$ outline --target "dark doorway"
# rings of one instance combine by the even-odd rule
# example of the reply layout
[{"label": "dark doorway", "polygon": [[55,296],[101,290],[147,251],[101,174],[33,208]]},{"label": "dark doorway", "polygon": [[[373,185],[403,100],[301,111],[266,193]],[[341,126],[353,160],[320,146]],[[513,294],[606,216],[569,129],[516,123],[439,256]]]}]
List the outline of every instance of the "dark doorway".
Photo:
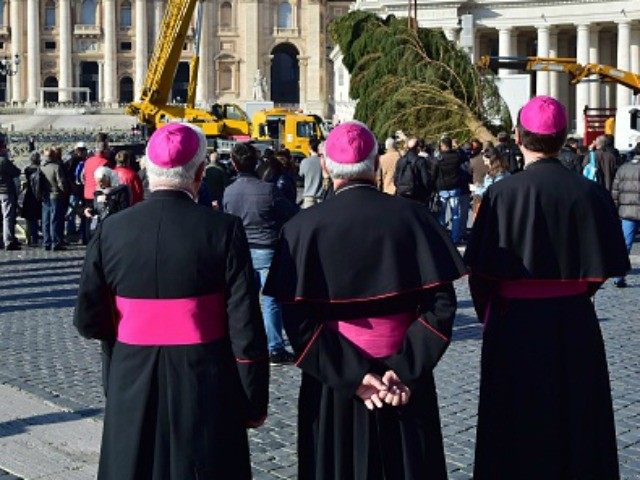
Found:
[{"label": "dark doorway", "polygon": [[[59,99],[58,92],[56,91],[44,91],[44,104],[51,103],[57,103]],[[44,81],[43,86],[46,88],[58,88],[58,82],[57,78],[53,77],[47,77]]]},{"label": "dark doorway", "polygon": [[98,63],[96,62],[80,62],[80,87],[90,88],[89,101],[94,102],[98,101],[99,74]]},{"label": "dark doorway", "polygon": [[8,81],[10,81],[6,75],[0,75],[0,101],[3,101],[10,104],[11,100],[8,95],[8,90],[7,85]]},{"label": "dark doorway", "polygon": [[276,46],[272,51],[273,58],[271,66],[271,100],[277,104],[295,104],[299,103],[300,96],[299,79],[299,67],[298,58],[299,52],[295,46],[289,43],[283,43]]},{"label": "dark doorway", "polygon": [[187,94],[189,81],[189,66],[188,62],[179,62],[171,92],[172,100],[175,103],[185,103],[187,98]]},{"label": "dark doorway", "polygon": [[134,90],[133,81],[131,77],[126,76],[121,78],[120,82],[119,95],[119,103],[131,103],[134,99]]}]

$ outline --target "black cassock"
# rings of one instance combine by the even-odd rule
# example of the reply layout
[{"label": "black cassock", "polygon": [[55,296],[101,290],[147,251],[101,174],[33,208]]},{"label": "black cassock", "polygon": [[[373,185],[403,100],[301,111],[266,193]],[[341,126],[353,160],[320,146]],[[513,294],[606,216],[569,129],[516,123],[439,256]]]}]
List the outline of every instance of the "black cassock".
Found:
[{"label": "black cassock", "polygon": [[[260,312],[247,241],[240,219],[195,204],[187,194],[177,191],[159,191],[151,194],[149,199],[106,219],[88,245],[74,321],[81,335],[114,345],[109,371],[105,419],[98,478],[102,480],[152,480],[251,479],[246,423],[266,417],[268,394],[268,368],[266,338]],[[195,328],[185,329],[180,321]]]},{"label": "black cassock", "polygon": [[479,412],[474,479],[546,479],[606,480],[619,478],[616,443],[609,381],[603,341],[591,297],[607,278],[624,274],[629,267],[619,221],[610,194],[597,184],[566,170],[556,159],[544,159],[529,165],[525,171],[497,183],[488,189],[483,199],[465,256],[470,272],[470,287],[478,315],[485,323],[483,339]]},{"label": "black cassock", "polygon": [[[457,304],[452,282],[464,273],[461,258],[445,232],[433,219],[422,204],[378,192],[371,184],[356,184],[345,187],[323,203],[303,211],[285,225],[280,244],[264,291],[282,301],[284,325],[303,373],[299,401],[298,440],[299,480],[443,479],[447,478],[435,386],[432,371],[449,344]],[[328,326],[335,320],[344,323],[377,317],[388,317],[406,311],[411,319],[396,351],[385,357],[371,357],[348,338]],[[386,407],[369,412],[355,393],[365,374],[371,372],[382,374],[389,369],[394,369],[413,392],[409,403],[403,407]],[[374,341],[377,327],[372,323]]]}]

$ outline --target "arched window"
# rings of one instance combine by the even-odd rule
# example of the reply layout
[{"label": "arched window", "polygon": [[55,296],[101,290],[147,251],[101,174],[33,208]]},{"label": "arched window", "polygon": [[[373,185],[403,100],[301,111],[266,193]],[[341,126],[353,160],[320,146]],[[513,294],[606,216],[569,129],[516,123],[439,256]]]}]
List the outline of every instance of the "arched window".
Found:
[{"label": "arched window", "polygon": [[222,92],[227,92],[233,90],[233,75],[231,66],[229,65],[221,64],[219,71],[219,90]]},{"label": "arched window", "polygon": [[132,6],[130,1],[126,0],[121,3],[120,9],[120,27],[131,27],[132,23]]},{"label": "arched window", "polygon": [[45,23],[45,27],[54,27],[56,24],[56,10],[55,3],[50,0],[45,5],[45,14],[44,19]]},{"label": "arched window", "polygon": [[87,25],[96,25],[96,0],[81,0],[80,17],[80,24]]},{"label": "arched window", "polygon": [[278,28],[283,29],[288,29],[293,28],[293,21],[292,8],[291,4],[285,1],[279,4],[278,9]]},{"label": "arched window", "polygon": [[221,30],[230,30],[233,26],[233,15],[232,6],[230,2],[223,2],[220,6],[220,13],[219,24]]}]

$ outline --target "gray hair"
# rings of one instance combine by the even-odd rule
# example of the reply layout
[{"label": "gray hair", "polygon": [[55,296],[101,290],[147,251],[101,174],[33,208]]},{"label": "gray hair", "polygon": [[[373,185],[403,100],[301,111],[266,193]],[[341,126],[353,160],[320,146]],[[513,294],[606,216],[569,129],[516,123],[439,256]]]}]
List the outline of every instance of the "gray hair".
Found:
[{"label": "gray hair", "polygon": [[206,138],[201,129],[191,124],[184,123],[196,132],[199,138],[199,146],[198,150],[194,156],[189,162],[182,166],[170,168],[161,168],[149,160],[148,151],[146,158],[146,169],[149,180],[149,187],[151,191],[166,189],[174,189],[191,190],[196,174],[199,167],[204,164],[207,156],[207,143]]},{"label": "gray hair", "polygon": [[396,143],[394,139],[390,137],[385,140],[385,150],[388,150],[395,149],[396,145]]},{"label": "gray hair", "polygon": [[606,142],[606,137],[603,135],[601,135],[596,138],[595,143],[596,149],[601,149],[605,146]]},{"label": "gray hair", "polygon": [[119,185],[119,179],[117,173],[111,169],[105,166],[101,166],[96,169],[94,173],[94,177],[95,181],[99,184],[100,182],[107,181],[109,182],[110,187],[114,187]]},{"label": "gray hair", "polygon": [[352,180],[359,179],[363,179],[372,176],[375,172],[375,166],[378,153],[377,142],[367,158],[360,162],[353,164],[344,164],[333,161],[325,154],[325,163],[328,171],[332,179]]}]

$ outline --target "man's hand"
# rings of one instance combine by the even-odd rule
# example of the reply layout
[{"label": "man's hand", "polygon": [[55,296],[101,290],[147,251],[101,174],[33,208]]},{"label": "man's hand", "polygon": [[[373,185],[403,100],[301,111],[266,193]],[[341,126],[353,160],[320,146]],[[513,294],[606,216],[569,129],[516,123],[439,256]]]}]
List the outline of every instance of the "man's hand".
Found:
[{"label": "man's hand", "polygon": [[369,373],[364,376],[360,386],[357,388],[356,395],[364,402],[366,407],[370,410],[383,407],[383,403],[381,399],[381,395],[386,396],[387,387],[379,376],[374,374]]},{"label": "man's hand", "polygon": [[386,403],[392,406],[406,405],[408,403],[410,396],[410,389],[405,385],[402,382],[394,370],[388,370],[382,378],[382,382],[385,384],[386,392],[380,392],[379,397]]}]

